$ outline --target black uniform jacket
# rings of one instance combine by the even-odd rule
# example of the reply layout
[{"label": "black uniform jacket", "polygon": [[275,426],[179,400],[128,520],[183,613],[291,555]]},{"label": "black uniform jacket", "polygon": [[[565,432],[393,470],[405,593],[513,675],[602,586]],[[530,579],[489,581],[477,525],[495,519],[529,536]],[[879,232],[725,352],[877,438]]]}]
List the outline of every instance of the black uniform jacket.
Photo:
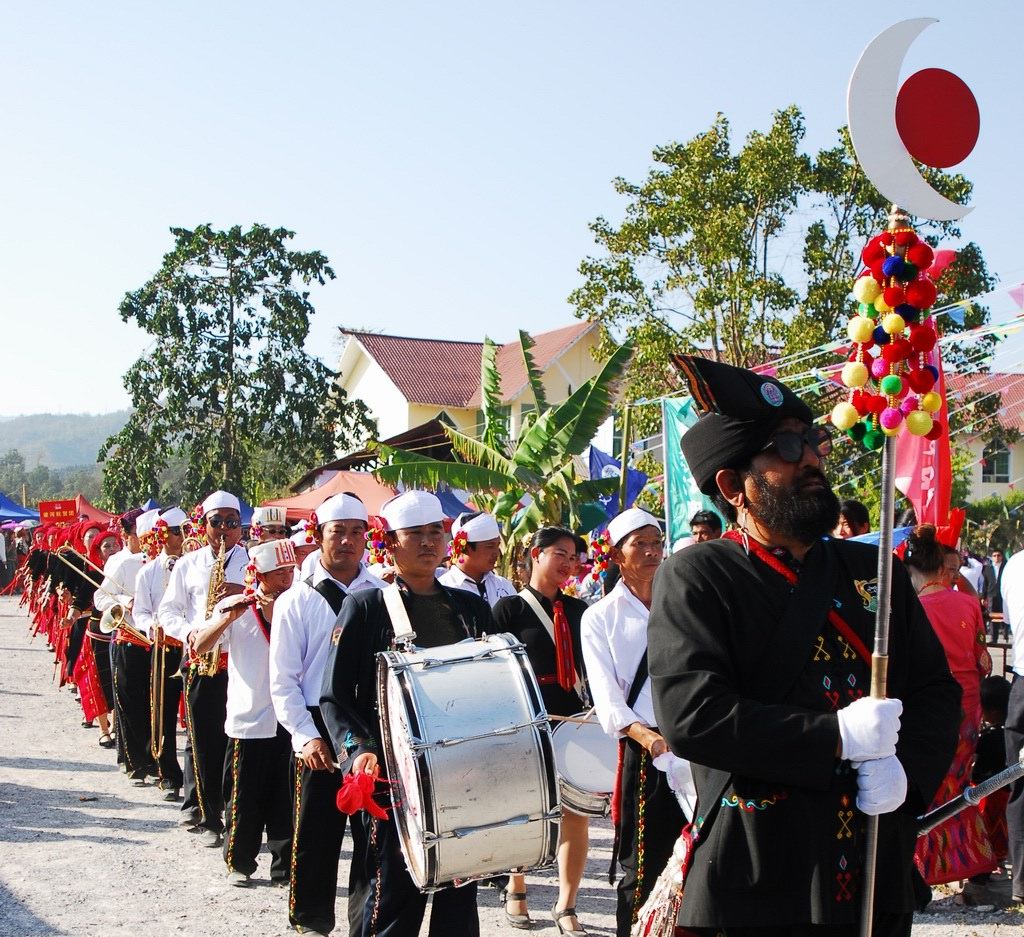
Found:
[{"label": "black uniform jacket", "polygon": [[[349,768],[345,757],[350,760],[365,752],[374,752],[381,760],[381,772],[385,769],[380,750],[379,716],[377,698],[377,654],[392,648],[394,632],[381,589],[366,589],[347,595],[338,616],[325,666],[320,701],[321,713],[344,769]],[[468,637],[476,638],[495,631],[489,605],[477,595],[464,590],[451,589],[438,583],[438,588],[442,589]],[[410,621],[415,631],[415,619]]]},{"label": "black uniform jacket", "polygon": [[[837,710],[870,691],[870,668],[826,617],[832,606],[860,637],[869,651],[873,647],[877,584],[877,547],[837,540],[820,541],[807,553],[795,587],[735,541],[721,540],[694,545],[666,560],[655,580],[649,628],[649,663],[658,725],[675,754],[692,761],[699,796],[697,814],[701,826],[678,923],[687,926],[741,927],[808,923],[845,925],[858,921],[865,818],[856,808],[856,770],[835,756],[839,739]],[[905,806],[880,820],[876,906],[879,912],[903,913],[913,910],[912,875],[915,818],[930,802],[952,759],[958,735],[960,690],[901,563],[894,561],[887,695],[904,703],[897,754],[906,772],[909,791]]]}]

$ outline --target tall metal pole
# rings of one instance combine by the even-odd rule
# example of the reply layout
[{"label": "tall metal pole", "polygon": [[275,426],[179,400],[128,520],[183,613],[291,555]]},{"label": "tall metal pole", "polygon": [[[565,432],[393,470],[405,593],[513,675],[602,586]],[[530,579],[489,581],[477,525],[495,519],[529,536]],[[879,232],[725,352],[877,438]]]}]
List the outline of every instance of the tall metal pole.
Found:
[{"label": "tall metal pole", "polygon": [[[897,437],[886,437],[882,450],[880,527],[877,575],[877,609],[871,669],[870,697],[881,699],[887,696],[887,680],[892,568],[892,550],[895,498],[894,480]],[[870,815],[867,820],[862,876],[863,888],[860,937],[871,937],[873,920],[879,817]]]},{"label": "tall metal pole", "polygon": [[619,510],[625,510],[628,484],[628,461],[631,439],[631,407],[627,404],[623,409],[622,439],[620,465],[619,498]]}]

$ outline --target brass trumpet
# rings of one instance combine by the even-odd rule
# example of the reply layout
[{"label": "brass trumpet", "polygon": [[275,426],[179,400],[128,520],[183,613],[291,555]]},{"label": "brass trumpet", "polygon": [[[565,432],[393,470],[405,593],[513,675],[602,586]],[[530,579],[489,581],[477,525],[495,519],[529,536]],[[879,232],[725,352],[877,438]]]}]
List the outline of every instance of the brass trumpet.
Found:
[{"label": "brass trumpet", "polygon": [[135,627],[130,611],[121,603],[116,603],[103,613],[99,623],[100,633],[110,634],[117,629],[119,636],[127,642],[143,648],[148,649],[152,646],[152,641]]}]

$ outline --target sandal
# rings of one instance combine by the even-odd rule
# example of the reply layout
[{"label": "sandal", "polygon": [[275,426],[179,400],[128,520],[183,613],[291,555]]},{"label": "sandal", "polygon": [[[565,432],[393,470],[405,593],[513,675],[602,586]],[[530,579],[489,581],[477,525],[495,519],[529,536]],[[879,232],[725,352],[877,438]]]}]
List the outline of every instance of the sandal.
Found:
[{"label": "sandal", "polygon": [[104,732],[99,737],[98,742],[99,746],[106,749],[110,749],[116,747],[116,742],[110,732]]},{"label": "sandal", "polygon": [[526,892],[510,892],[507,888],[502,890],[500,897],[500,903],[504,911],[507,923],[514,928],[521,929],[530,929],[534,926],[534,922],[530,917],[528,912],[519,914],[513,913],[509,911],[507,906],[509,901],[520,901],[525,903],[527,896]]},{"label": "sandal", "polygon": [[95,722],[88,720],[83,720],[80,726],[84,729],[88,729],[97,728]]},{"label": "sandal", "polygon": [[[587,935],[588,933],[578,919],[575,907],[567,908],[561,911],[556,911],[557,905],[552,907],[551,914],[552,918],[556,924],[559,934],[580,934]],[[566,917],[572,917],[576,918],[577,929],[571,930],[564,928],[561,923],[561,919]]]}]

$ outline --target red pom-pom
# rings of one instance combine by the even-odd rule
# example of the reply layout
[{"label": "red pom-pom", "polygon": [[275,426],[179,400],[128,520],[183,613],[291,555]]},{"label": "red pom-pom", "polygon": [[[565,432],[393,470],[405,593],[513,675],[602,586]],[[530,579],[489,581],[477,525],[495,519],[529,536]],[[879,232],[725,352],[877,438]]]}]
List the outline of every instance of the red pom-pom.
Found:
[{"label": "red pom-pom", "polygon": [[870,413],[879,414],[888,406],[887,401],[885,397],[878,395],[868,395],[867,408]]},{"label": "red pom-pom", "polygon": [[883,270],[883,260],[880,260],[870,265],[870,271],[872,276],[881,284],[885,282],[885,276]]},{"label": "red pom-pom", "polygon": [[935,285],[926,278],[920,278],[908,284],[906,288],[906,300],[910,305],[923,310],[931,307],[936,300],[937,292]]},{"label": "red pom-pom", "polygon": [[862,252],[862,261],[868,266],[885,259],[886,253],[878,237],[875,237],[865,246]]},{"label": "red pom-pom", "polygon": [[935,380],[931,372],[922,368],[907,372],[906,379],[911,389],[920,394],[926,393],[931,390],[935,383]]},{"label": "red pom-pom", "polygon": [[905,302],[905,291],[900,287],[889,287],[884,290],[883,295],[884,300],[887,305],[894,309]]},{"label": "red pom-pom", "polygon": [[943,434],[943,428],[940,422],[935,421],[930,431],[926,434],[925,438],[929,440],[936,440]]},{"label": "red pom-pom", "polygon": [[926,270],[932,265],[934,258],[934,253],[931,247],[923,241],[919,241],[907,250],[906,259],[917,267],[920,272]]},{"label": "red pom-pom", "polygon": [[866,416],[870,411],[868,405],[869,395],[859,389],[854,391],[851,397],[850,402],[861,416]]},{"label": "red pom-pom", "polygon": [[910,246],[916,244],[918,240],[918,237],[914,231],[901,231],[895,234],[895,242],[897,246]]},{"label": "red pom-pom", "polygon": [[894,239],[892,233],[888,231],[881,233],[878,238],[880,242],[884,245],[888,246],[892,244]]},{"label": "red pom-pom", "polygon": [[937,336],[933,329],[928,326],[921,326],[911,330],[909,342],[916,353],[925,353],[931,351],[934,347],[937,341]]}]

